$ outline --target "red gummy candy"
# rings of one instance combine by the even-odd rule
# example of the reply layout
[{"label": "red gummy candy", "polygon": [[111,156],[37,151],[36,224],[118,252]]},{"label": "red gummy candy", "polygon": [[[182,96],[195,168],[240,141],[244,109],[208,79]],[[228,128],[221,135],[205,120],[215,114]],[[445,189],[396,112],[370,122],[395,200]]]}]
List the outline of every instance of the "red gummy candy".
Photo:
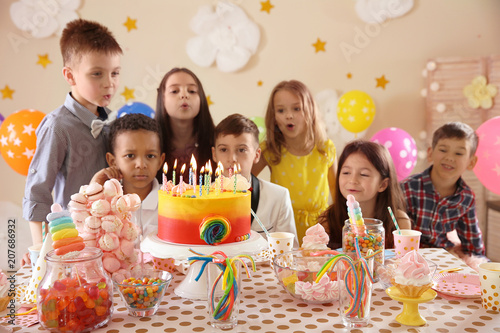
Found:
[{"label": "red gummy candy", "polygon": [[92,300],[95,300],[99,298],[99,289],[96,285],[92,286],[88,289],[88,294]]},{"label": "red gummy candy", "polygon": [[66,290],[66,285],[60,281],[58,280],[54,282],[53,288],[59,291],[63,291]]}]

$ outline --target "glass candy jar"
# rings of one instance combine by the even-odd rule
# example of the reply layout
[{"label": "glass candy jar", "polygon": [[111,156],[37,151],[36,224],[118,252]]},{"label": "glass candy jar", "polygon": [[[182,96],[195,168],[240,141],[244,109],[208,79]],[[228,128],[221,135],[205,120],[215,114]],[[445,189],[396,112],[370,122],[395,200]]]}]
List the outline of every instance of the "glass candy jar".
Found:
[{"label": "glass candy jar", "polygon": [[382,221],[377,219],[369,218],[364,218],[364,225],[351,224],[349,219],[346,220],[343,228],[342,241],[342,248],[343,252],[355,260],[357,260],[356,249],[356,241],[358,245],[364,257],[370,249],[374,251],[383,250],[375,256],[374,265],[375,278],[378,280],[377,271],[378,266],[384,264],[385,232]]},{"label": "glass candy jar", "polygon": [[43,327],[51,332],[88,332],[106,324],[112,315],[113,307],[113,287],[112,282],[108,275],[104,272],[102,264],[102,251],[94,247],[86,247],[75,258],[65,259],[56,255],[54,251],[50,251],[45,257],[47,265],[46,272],[38,287],[37,294],[37,306],[40,323]]}]

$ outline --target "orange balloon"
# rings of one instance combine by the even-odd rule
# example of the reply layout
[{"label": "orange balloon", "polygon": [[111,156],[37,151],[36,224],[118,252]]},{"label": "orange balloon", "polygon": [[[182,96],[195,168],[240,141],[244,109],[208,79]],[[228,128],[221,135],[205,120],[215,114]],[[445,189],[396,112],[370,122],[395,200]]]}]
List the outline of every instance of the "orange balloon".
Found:
[{"label": "orange balloon", "polygon": [[26,176],[36,148],[36,136],[35,131],[45,116],[43,112],[32,109],[26,109],[17,111],[5,118],[0,127],[0,152],[7,164],[15,171],[22,175]]}]

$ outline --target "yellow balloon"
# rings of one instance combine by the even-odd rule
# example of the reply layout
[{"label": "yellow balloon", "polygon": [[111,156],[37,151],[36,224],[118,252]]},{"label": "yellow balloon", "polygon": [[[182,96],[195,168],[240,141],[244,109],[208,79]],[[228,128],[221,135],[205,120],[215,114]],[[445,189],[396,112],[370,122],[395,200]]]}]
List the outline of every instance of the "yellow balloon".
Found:
[{"label": "yellow balloon", "polygon": [[338,103],[337,114],[339,121],[344,128],[350,132],[357,133],[364,131],[370,126],[373,121],[375,114],[375,105],[370,95],[362,91],[354,90],[355,91],[350,91],[341,96]]}]

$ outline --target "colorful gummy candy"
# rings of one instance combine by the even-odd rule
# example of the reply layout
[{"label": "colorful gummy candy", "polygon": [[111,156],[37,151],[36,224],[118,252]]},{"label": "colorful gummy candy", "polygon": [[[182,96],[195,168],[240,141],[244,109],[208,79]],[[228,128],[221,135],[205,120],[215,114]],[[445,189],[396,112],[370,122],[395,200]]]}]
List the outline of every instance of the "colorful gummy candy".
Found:
[{"label": "colorful gummy candy", "polygon": [[40,321],[45,328],[53,332],[78,332],[87,331],[101,326],[105,324],[111,316],[113,304],[112,297],[112,284],[107,284],[104,278],[96,283],[88,283],[83,277],[74,277],[57,280],[47,289],[42,288],[39,292],[39,302],[38,309]]},{"label": "colorful gummy candy", "polygon": [[133,277],[125,279],[119,285],[119,289],[129,307],[136,309],[144,309],[154,307],[161,298],[163,294],[163,290],[166,286],[166,281],[160,278],[147,278],[139,279]]}]

